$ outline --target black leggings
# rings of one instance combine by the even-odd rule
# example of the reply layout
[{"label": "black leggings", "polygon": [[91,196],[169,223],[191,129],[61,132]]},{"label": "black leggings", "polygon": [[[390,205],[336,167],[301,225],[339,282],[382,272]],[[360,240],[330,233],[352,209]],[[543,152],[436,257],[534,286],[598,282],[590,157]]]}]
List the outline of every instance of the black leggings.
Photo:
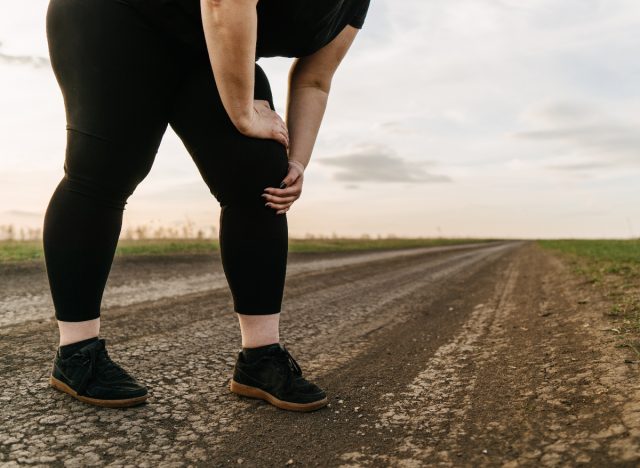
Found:
[{"label": "black leggings", "polygon": [[[100,305],[121,229],[124,206],[136,187],[150,170],[168,123],[180,137],[213,195],[221,206],[219,236],[222,265],[233,297],[235,312],[243,314],[272,314],[280,312],[284,286],[288,248],[287,216],[265,206],[262,194],[265,187],[278,187],[288,172],[287,150],[279,141],[246,137],[236,129],[223,107],[206,54],[198,54],[150,23],[129,6],[116,0],[50,0],[46,23],[51,63],[64,97],[67,125],[67,142],[63,177],[52,195],[44,218],[43,243],[47,273],[57,320],[74,322],[94,319],[100,316]],[[255,99],[266,99],[274,109],[269,81],[257,63],[255,69]]]}]

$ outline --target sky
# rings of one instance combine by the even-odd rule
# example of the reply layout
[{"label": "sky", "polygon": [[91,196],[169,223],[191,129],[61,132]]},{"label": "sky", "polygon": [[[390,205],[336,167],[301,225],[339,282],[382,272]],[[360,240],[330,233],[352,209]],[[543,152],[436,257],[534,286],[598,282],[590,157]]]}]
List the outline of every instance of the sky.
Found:
[{"label": "sky", "polygon": [[[302,195],[287,214],[290,236],[325,235],[352,236],[456,236],[518,238],[640,237],[640,1],[629,0],[372,0],[365,24],[334,77],[328,106],[305,178]],[[48,61],[45,27],[46,0],[0,0],[0,224],[40,228],[50,196],[62,176],[66,136],[63,101]],[[151,172],[130,198],[124,213],[124,229],[136,226],[178,226],[188,223],[217,230],[219,207],[178,138],[168,129]],[[270,79],[277,112],[283,116],[286,103],[286,78],[291,58],[261,58],[259,62]]]}]

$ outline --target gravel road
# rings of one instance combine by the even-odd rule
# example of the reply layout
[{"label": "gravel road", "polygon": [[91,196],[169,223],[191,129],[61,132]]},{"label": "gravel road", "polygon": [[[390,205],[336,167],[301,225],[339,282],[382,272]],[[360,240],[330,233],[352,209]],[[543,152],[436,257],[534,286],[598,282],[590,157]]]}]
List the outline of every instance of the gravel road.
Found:
[{"label": "gravel road", "polygon": [[282,318],[282,337],[306,375],[326,389],[331,405],[312,413],[288,413],[258,400],[244,399],[227,391],[240,336],[218,255],[117,257],[105,292],[102,332],[112,355],[151,389],[147,404],[127,409],[105,409],[86,405],[48,387],[47,381],[57,338],[44,266],[39,263],[0,265],[0,373],[4,384],[0,389],[0,465],[60,466],[426,466],[637,466],[640,461],[640,389],[637,365],[624,364],[624,350],[616,349],[602,314],[604,300],[573,276],[560,261],[531,242],[498,243],[391,251],[320,254],[290,254]]}]

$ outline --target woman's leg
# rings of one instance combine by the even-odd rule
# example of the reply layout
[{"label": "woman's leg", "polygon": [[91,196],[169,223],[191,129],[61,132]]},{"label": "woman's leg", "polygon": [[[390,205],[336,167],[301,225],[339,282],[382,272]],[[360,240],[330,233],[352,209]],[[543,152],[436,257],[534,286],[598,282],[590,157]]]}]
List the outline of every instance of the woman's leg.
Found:
[{"label": "woman's leg", "polygon": [[[300,367],[285,347],[279,343],[278,327],[285,280],[288,246],[288,231],[286,214],[278,215],[275,210],[266,207],[262,194],[266,187],[278,187],[288,172],[288,157],[286,148],[274,140],[252,138],[242,135],[229,119],[219,97],[210,65],[205,57],[202,62],[184,70],[186,79],[177,95],[170,123],[184,142],[212,193],[218,200],[222,208],[220,218],[220,243],[222,264],[233,296],[234,306],[241,326],[243,350],[238,353],[229,387],[230,391],[240,395],[262,399],[282,409],[301,411],[311,411],[327,405],[328,399],[323,390],[303,377]],[[254,98],[267,100],[274,109],[269,83],[262,69],[256,64]]]},{"label": "woman's leg", "polygon": [[61,346],[98,335],[101,300],[120,233],[124,208],[128,198],[150,169],[168,121],[168,102],[177,81],[175,67],[171,67],[171,54],[164,43],[130,7],[112,0],[51,0],[47,16],[47,35],[52,66],[64,98],[67,121],[67,144],[64,165],[64,176],[57,186],[47,207],[43,229],[43,243],[47,272],[56,315],[59,322]]},{"label": "woman's leg", "polygon": [[[274,140],[252,138],[242,135],[231,122],[222,105],[209,63],[204,61],[185,71],[187,77],[176,97],[175,104],[170,123],[185,144],[212,193],[220,203],[220,244],[222,264],[229,284],[240,323],[244,347],[255,347],[279,342],[278,326],[285,280],[288,246],[288,230],[286,214],[277,215],[273,209],[267,207],[261,194],[267,186],[279,186],[288,169],[287,148]],[[268,80],[262,69],[256,63],[255,98],[268,100],[273,110],[272,96]]]}]

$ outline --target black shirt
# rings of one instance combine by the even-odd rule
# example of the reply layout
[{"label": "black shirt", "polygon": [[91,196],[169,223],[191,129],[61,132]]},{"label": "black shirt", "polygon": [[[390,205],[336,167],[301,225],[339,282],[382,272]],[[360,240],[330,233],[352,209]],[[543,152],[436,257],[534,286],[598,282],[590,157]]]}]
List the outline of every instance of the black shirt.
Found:
[{"label": "black shirt", "polygon": [[[258,25],[256,51],[256,60],[260,57],[300,57],[309,55],[325,46],[348,25],[361,29],[367,13],[370,0],[259,0],[257,4]],[[200,0],[117,0],[123,3],[132,5],[154,24],[197,51],[206,53],[206,48],[200,10]]]}]

